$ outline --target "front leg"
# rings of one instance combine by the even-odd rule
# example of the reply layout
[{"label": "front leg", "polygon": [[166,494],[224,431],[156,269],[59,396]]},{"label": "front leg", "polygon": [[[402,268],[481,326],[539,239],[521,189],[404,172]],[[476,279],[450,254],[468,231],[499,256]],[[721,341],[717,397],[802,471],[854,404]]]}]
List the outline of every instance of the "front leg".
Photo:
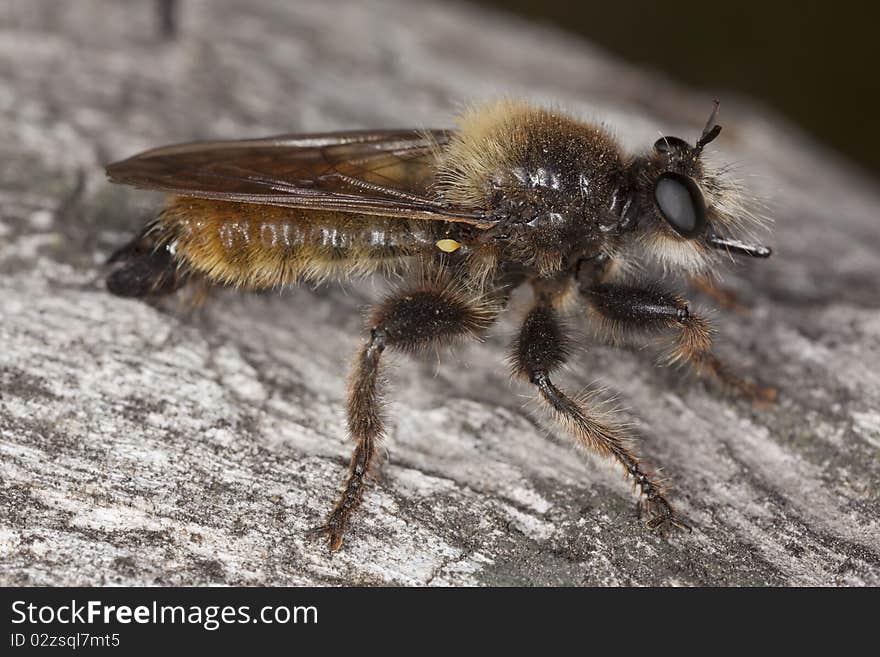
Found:
[{"label": "front leg", "polygon": [[765,404],[773,403],[777,397],[775,388],[762,386],[741,377],[731,371],[727,365],[712,353],[712,336],[714,330],[708,320],[690,310],[688,303],[681,297],[655,286],[643,288],[612,284],[598,284],[591,287],[581,288],[581,292],[599,321],[600,330],[613,341],[618,341],[629,332],[654,332],[672,329],[676,338],[666,360],[666,364],[689,363],[699,375],[712,377],[727,388],[756,403]]},{"label": "front leg", "polygon": [[381,355],[387,347],[409,352],[440,345],[455,338],[467,336],[477,337],[497,317],[497,308],[484,299],[472,297],[456,289],[435,284],[426,284],[391,296],[375,308],[371,315],[369,339],[357,356],[350,382],[347,406],[348,431],[356,443],[343,491],[320,531],[327,537],[330,551],[339,549],[352,514],[361,503],[366,478],[374,461],[378,445],[384,433],[384,424],[381,412]]},{"label": "front leg", "polygon": [[745,316],[750,315],[751,309],[734,290],[722,285],[714,279],[706,275],[696,275],[689,277],[689,284],[696,290],[706,295],[720,308]]},{"label": "front leg", "polygon": [[628,436],[623,426],[615,421],[608,409],[592,403],[589,397],[578,399],[570,397],[554,385],[549,375],[566,361],[567,340],[556,312],[548,301],[542,300],[530,311],[513,346],[511,357],[514,373],[535,385],[542,399],[551,410],[556,420],[572,434],[580,445],[614,459],[620,464],[644,497],[649,517],[648,527],[666,529],[672,526],[684,529],[690,529],[677,516],[667,498],[662,481],[647,469],[630,446]]}]

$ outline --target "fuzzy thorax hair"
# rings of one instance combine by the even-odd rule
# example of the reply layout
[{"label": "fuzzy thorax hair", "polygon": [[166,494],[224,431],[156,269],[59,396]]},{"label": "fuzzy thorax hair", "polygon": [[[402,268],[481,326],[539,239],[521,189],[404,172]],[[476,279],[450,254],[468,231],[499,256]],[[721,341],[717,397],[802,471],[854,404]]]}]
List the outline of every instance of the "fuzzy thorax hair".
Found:
[{"label": "fuzzy thorax hair", "polygon": [[438,153],[438,167],[435,183],[439,195],[454,205],[478,208],[491,207],[493,193],[508,181],[509,173],[519,168],[527,168],[536,161],[547,160],[559,170],[574,170],[577,162],[552,161],[553,156],[565,158],[581,152],[590,152],[600,161],[619,161],[619,153],[613,141],[600,127],[568,116],[556,110],[537,107],[523,100],[503,99],[466,110],[457,121],[457,130],[446,147]]}]

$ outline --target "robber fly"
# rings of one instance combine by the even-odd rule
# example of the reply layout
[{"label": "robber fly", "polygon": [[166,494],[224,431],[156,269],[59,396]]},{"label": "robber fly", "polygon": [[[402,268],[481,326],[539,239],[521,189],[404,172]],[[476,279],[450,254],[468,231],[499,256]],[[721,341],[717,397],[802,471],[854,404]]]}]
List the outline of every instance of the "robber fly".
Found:
[{"label": "robber fly", "polygon": [[614,343],[632,335],[665,337],[669,342],[668,363],[684,363],[755,400],[771,401],[776,393],[735,375],[711,352],[712,326],[680,296],[654,282],[633,282],[638,263],[652,259],[668,272],[692,276],[712,273],[722,254],[767,258],[770,248],[740,241],[753,217],[743,206],[739,188],[702,159],[704,148],[718,136],[717,105],[694,145],[678,137],[661,137],[648,152],[629,157],[600,126],[522,102],[506,100],[469,110],[459,118],[456,130],[383,130],[285,136],[263,139],[182,144],[151,150],[107,167],[111,181],[169,193],[159,217],[110,258],[114,267],[106,282],[111,293],[128,297],[158,298],[195,281],[258,290],[296,283],[346,279],[375,272],[400,273],[410,281],[373,308],[364,343],[355,360],[347,402],[348,430],[355,447],[342,493],[320,530],[334,552],[340,547],[352,515],[359,505],[385,429],[380,410],[382,355],[386,349],[413,352],[463,338],[478,338],[495,321],[515,287],[529,285],[535,294],[509,353],[513,375],[531,383],[554,418],[578,443],[618,462],[637,488],[651,528],[687,527],[670,505],[663,482],[641,461],[628,440],[626,426],[593,397],[572,397],[557,386],[552,377],[566,360],[571,341],[562,318],[577,308],[599,337]]}]

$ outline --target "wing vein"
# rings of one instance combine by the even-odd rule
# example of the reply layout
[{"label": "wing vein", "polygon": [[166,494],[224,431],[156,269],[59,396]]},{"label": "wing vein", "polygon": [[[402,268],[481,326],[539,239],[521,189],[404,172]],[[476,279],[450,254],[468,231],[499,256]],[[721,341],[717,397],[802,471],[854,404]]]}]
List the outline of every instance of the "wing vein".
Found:
[{"label": "wing vein", "polygon": [[484,228],[492,224],[482,208],[455,206],[431,195],[433,186],[435,146],[448,143],[449,132],[441,130],[423,132],[391,130],[372,132],[349,132],[279,137],[244,141],[192,143],[158,148],[110,165],[106,170],[110,179],[117,182],[179,195],[215,200],[420,220],[461,222]]}]

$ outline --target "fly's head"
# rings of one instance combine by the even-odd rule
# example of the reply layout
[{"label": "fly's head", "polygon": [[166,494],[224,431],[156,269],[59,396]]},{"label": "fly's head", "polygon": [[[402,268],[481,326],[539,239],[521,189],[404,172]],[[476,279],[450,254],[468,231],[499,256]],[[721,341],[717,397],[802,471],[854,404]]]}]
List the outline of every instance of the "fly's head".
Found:
[{"label": "fly's head", "polygon": [[665,269],[699,273],[708,271],[719,252],[764,258],[772,254],[769,247],[743,241],[743,237],[760,222],[744,203],[742,189],[721,170],[716,170],[702,160],[705,147],[719,135],[722,127],[715,122],[718,109],[717,103],[701,135],[693,145],[678,137],[664,136],[656,141],[650,154],[632,160],[629,172],[632,188],[629,207],[621,215],[620,230],[631,235],[631,242],[644,254],[661,264]]}]

